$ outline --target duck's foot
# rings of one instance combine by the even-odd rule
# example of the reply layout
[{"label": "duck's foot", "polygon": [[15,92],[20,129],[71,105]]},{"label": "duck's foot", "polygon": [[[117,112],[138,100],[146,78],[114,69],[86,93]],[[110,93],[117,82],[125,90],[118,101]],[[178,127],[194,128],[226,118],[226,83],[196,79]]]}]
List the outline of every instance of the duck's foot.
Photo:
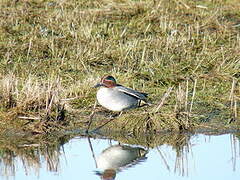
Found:
[{"label": "duck's foot", "polygon": [[121,116],[122,112],[123,111],[116,113],[110,115],[109,118],[115,118]]}]

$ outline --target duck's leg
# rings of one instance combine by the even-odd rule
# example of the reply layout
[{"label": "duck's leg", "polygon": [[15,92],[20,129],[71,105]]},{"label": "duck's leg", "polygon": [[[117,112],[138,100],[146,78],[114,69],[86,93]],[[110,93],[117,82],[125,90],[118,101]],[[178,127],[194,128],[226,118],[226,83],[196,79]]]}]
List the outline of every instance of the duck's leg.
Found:
[{"label": "duck's leg", "polygon": [[122,115],[123,111],[121,111],[117,116],[111,117],[110,118],[110,119],[105,122],[103,122],[105,123],[101,125],[93,130],[94,131],[96,131],[100,129],[110,122],[114,120],[115,119],[117,119],[114,117],[120,117]]},{"label": "duck's leg", "polygon": [[114,120],[115,120],[115,118],[111,118],[108,120],[103,124],[94,129],[93,132],[96,131],[97,131],[103,127],[110,122]]},{"label": "duck's leg", "polygon": [[95,101],[95,102],[92,113],[90,114],[89,119],[88,125],[86,131],[87,134],[89,130],[93,120],[93,118],[95,114],[95,110],[97,105],[97,101]]}]

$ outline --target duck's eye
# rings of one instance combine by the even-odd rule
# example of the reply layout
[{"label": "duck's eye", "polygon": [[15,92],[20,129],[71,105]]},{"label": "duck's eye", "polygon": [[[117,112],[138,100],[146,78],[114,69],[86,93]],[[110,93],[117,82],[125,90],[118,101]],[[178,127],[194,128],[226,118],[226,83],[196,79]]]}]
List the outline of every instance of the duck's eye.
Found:
[{"label": "duck's eye", "polygon": [[116,81],[114,77],[112,76],[107,76],[105,79],[105,80],[114,82],[115,84],[116,82]]}]

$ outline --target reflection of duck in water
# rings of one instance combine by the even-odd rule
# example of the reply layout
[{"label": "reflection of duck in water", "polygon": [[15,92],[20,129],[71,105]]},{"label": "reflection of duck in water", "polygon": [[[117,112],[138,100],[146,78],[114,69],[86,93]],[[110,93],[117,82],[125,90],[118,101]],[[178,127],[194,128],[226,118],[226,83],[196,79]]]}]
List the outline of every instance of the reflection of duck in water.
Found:
[{"label": "reflection of duck in water", "polygon": [[116,170],[114,169],[107,169],[102,172],[97,172],[96,174],[100,176],[102,180],[114,180],[116,176]]},{"label": "reflection of duck in water", "polygon": [[116,173],[122,170],[130,167],[146,159],[145,154],[146,156],[147,152],[145,149],[138,147],[133,147],[125,145],[115,145],[106,149],[100,154],[96,160],[97,166],[100,170],[103,170],[103,172],[97,172],[97,175],[100,175],[102,180],[111,180],[115,179]]}]

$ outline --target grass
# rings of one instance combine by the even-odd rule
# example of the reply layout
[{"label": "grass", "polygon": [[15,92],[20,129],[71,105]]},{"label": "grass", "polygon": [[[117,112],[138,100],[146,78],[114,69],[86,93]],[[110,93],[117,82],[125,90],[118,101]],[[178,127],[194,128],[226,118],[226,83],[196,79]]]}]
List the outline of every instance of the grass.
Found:
[{"label": "grass", "polygon": [[[239,125],[239,100],[240,92],[238,83],[240,69],[239,48],[240,16],[239,12],[240,4],[237,0],[225,1],[162,1],[104,0],[100,3],[96,1],[77,1],[73,0],[57,2],[48,0],[36,1],[15,1],[5,0],[0,2],[0,77],[1,119],[0,128],[5,129],[9,124],[14,127],[25,127],[27,131],[42,132],[50,132],[49,127],[57,127],[60,118],[65,126],[85,126],[84,122],[77,122],[71,120],[73,114],[78,120],[80,116],[85,122],[92,109],[96,91],[91,88],[103,75],[110,74],[116,77],[118,82],[125,85],[150,94],[150,98],[154,105],[148,108],[126,112],[123,116],[108,124],[107,128],[111,128],[114,123],[125,125],[121,129],[129,129],[133,132],[152,131],[157,131],[165,129],[174,130],[186,130],[210,122],[226,126],[230,121],[235,126]],[[171,86],[173,89],[164,101],[162,96]],[[161,107],[156,111],[158,104],[162,103]],[[94,121],[98,126],[100,121]],[[142,124],[140,129],[137,124]]]},{"label": "grass", "polygon": [[1,144],[0,149],[0,155],[1,161],[0,170],[0,176],[8,178],[16,175],[17,170],[16,165],[17,162],[23,166],[26,174],[31,174],[33,171],[36,176],[38,174],[43,165],[43,159],[46,163],[46,169],[51,172],[58,172],[60,167],[60,155],[64,154],[63,149],[63,145],[68,142],[71,137],[67,135],[65,136],[60,135],[59,137],[53,136],[29,136],[17,135],[11,136],[1,136],[0,139]]}]

